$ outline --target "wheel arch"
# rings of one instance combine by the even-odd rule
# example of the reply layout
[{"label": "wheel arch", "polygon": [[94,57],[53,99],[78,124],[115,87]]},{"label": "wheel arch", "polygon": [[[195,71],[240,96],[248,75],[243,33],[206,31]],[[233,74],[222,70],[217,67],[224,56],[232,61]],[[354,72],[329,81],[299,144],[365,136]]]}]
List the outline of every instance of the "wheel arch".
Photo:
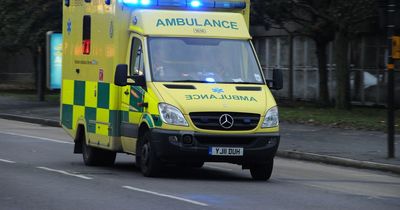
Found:
[{"label": "wheel arch", "polygon": [[143,144],[142,139],[143,136],[145,132],[150,130],[150,126],[146,123],[148,122],[143,121],[140,125],[138,130],[138,134],[136,150],[136,154],[137,156],[139,155],[140,157],[140,152],[142,144]]}]

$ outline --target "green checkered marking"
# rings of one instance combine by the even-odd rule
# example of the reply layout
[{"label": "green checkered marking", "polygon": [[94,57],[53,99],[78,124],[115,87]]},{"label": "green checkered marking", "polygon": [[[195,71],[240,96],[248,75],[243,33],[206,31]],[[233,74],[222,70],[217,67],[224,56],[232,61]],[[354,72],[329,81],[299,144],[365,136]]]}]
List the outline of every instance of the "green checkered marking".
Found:
[{"label": "green checkered marking", "polygon": [[140,112],[143,112],[144,108],[138,106],[138,103],[142,103],[143,102],[143,98],[144,92],[143,94],[143,89],[140,87],[131,86],[131,91],[134,91],[138,97],[137,99],[135,96],[131,95],[130,100],[130,105]]},{"label": "green checkered marking", "polygon": [[93,123],[89,123],[92,121],[96,121],[96,108],[89,107],[85,107],[85,119],[87,123],[87,131],[90,133],[95,133],[96,131],[96,125]]},{"label": "green checkered marking", "polygon": [[109,109],[109,99],[110,87],[109,83],[98,83],[98,101],[97,106],[98,108]]},{"label": "green checkered marking", "polygon": [[75,81],[74,84],[74,105],[86,106],[85,105],[85,82],[83,81]]},{"label": "green checkered marking", "polygon": [[120,128],[120,111],[114,110],[110,110],[109,119],[109,121],[111,125],[111,129],[109,131],[109,136],[119,136],[121,135]]},{"label": "green checkered marking", "polygon": [[144,117],[145,121],[147,122],[149,127],[152,128],[154,128],[154,126],[153,122],[151,118],[148,114],[145,114]]},{"label": "green checkered marking", "polygon": [[[110,99],[110,83],[105,83],[99,82],[97,85],[97,107],[85,107],[86,81],[80,81],[74,80],[74,93],[73,104],[62,104],[61,123],[68,129],[73,129],[73,110],[74,106],[80,106],[84,108],[85,119],[87,123],[87,132],[92,133],[96,133],[96,124],[94,123],[97,119],[97,108],[109,109]],[[129,111],[109,110],[109,124],[110,122],[109,136],[121,136],[120,125],[120,121],[129,122]],[[144,114],[143,120],[147,122],[150,128],[158,127],[162,126],[162,121],[159,115],[154,115]],[[132,89],[140,98],[136,98],[132,96],[130,98],[130,104],[133,106],[137,106],[139,110],[143,111],[143,107],[138,107],[137,104],[143,101],[143,97],[144,91],[140,88],[136,87],[132,87]]]},{"label": "green checkered marking", "polygon": [[63,126],[64,126],[68,129],[72,129],[73,107],[73,105],[71,105],[63,104],[62,107],[61,121]]},{"label": "green checkered marking", "polygon": [[162,126],[162,120],[160,116],[158,115],[152,115],[152,118],[154,122],[155,126],[160,127]]},{"label": "green checkered marking", "polygon": [[129,112],[127,111],[121,111],[121,117],[123,122],[129,122]]}]

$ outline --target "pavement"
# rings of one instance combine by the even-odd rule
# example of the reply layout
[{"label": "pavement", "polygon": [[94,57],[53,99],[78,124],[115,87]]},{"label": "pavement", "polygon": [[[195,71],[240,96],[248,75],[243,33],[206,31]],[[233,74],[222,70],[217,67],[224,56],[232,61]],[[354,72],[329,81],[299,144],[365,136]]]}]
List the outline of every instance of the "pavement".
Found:
[{"label": "pavement", "polygon": [[[396,135],[395,149],[396,148],[395,158],[387,159],[387,135],[383,132],[375,131],[349,130],[336,128],[281,122],[281,142],[278,153],[279,157],[303,160],[345,166],[391,172],[396,174],[400,174],[400,156],[399,139],[400,135]],[[52,97],[51,99],[40,103],[33,95],[20,95],[11,94],[7,95],[0,95],[0,118],[20,121],[56,127],[59,127],[59,102]]]}]

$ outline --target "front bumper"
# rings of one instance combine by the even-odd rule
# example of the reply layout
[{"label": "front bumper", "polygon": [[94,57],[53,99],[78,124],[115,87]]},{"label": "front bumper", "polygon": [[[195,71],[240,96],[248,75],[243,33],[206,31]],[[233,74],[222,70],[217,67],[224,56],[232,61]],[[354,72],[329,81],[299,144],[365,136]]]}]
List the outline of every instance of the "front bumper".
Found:
[{"label": "front bumper", "polygon": [[[151,141],[152,146],[155,150],[157,157],[166,162],[226,162],[238,164],[245,166],[245,165],[264,164],[274,157],[279,145],[280,137],[278,133],[242,134],[221,135],[192,132],[174,131],[158,129],[151,129],[152,143]],[[223,147],[244,148],[243,156],[213,156],[209,154],[209,147]]]}]

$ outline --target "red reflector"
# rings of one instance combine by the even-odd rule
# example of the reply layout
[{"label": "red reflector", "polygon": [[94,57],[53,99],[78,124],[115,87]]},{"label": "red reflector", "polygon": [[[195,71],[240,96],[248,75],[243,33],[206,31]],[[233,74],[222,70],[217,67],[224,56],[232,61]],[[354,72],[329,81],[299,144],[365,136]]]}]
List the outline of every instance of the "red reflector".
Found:
[{"label": "red reflector", "polygon": [[83,40],[82,45],[83,54],[87,54],[86,55],[90,54],[90,49],[91,41],[89,40]]}]

